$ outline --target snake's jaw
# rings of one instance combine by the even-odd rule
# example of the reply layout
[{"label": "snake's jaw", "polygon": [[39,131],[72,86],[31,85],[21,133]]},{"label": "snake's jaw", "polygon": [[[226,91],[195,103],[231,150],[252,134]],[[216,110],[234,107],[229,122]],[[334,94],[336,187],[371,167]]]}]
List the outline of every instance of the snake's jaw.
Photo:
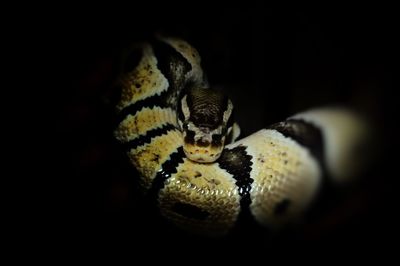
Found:
[{"label": "snake's jaw", "polygon": [[185,153],[187,158],[193,161],[201,163],[211,163],[217,160],[220,156],[224,147],[226,137],[220,133],[222,128],[214,130],[210,130],[207,128],[199,128],[195,126],[190,122],[188,127],[184,127],[183,133],[184,139],[183,149]]},{"label": "snake's jaw", "polygon": [[216,161],[220,156],[222,152],[224,145],[215,146],[210,143],[206,146],[204,146],[197,144],[194,145],[190,143],[184,143],[183,148],[184,151],[187,158],[193,161],[201,163],[211,163]]}]

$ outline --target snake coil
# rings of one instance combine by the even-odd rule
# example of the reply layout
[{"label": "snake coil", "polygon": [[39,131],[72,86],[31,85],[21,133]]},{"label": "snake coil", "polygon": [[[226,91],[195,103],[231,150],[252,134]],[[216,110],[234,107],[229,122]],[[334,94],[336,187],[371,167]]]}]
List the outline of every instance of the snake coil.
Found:
[{"label": "snake coil", "polygon": [[[207,235],[223,235],[230,231],[242,216],[248,215],[261,224],[274,228],[294,220],[310,205],[320,186],[323,172],[328,172],[334,182],[344,182],[354,175],[359,166],[353,152],[364,137],[366,131],[363,123],[355,114],[340,108],[319,108],[300,113],[262,129],[251,135],[236,141],[237,134],[229,140],[227,135],[225,147],[220,139],[226,136],[220,134],[215,138],[218,124],[224,124],[219,133],[229,133],[233,126],[226,113],[231,106],[230,101],[213,98],[206,79],[200,64],[200,57],[196,49],[180,38],[158,37],[154,42],[141,44],[127,56],[120,82],[122,93],[117,108],[119,120],[114,135],[125,147],[130,160],[141,176],[140,182],[144,191],[155,198],[162,215],[183,229]],[[185,119],[195,127],[195,114],[208,125],[213,125],[213,136],[194,137],[202,132],[199,127],[190,134],[184,130]],[[200,154],[211,153],[217,138],[221,153],[214,159],[204,162],[189,157],[189,146]],[[193,88],[208,88],[203,94],[193,93]],[[211,114],[205,117],[206,109]]]}]

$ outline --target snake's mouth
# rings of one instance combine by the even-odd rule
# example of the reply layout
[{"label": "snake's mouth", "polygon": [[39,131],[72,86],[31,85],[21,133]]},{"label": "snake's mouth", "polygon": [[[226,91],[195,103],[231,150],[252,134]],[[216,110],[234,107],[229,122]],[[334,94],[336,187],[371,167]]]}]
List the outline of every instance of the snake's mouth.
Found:
[{"label": "snake's mouth", "polygon": [[202,163],[211,163],[216,161],[220,156],[224,147],[225,140],[225,136],[221,134],[222,126],[218,129],[212,132],[207,128],[203,127],[199,128],[193,125],[192,125],[190,129],[183,130],[184,142],[183,149],[185,153],[187,158],[195,162]]},{"label": "snake's mouth", "polygon": [[193,161],[201,163],[210,163],[214,162],[219,158],[221,154],[223,149],[223,145],[221,146],[217,146],[211,145],[205,146],[193,145],[188,143],[184,143],[183,149],[187,158]]}]

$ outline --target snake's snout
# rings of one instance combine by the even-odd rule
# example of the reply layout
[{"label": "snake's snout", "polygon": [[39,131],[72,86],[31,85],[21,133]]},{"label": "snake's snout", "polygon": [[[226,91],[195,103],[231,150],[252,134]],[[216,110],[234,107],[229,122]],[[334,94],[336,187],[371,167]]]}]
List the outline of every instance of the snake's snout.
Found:
[{"label": "snake's snout", "polygon": [[195,162],[202,163],[210,163],[214,162],[220,157],[223,147],[224,146],[212,146],[209,142],[207,146],[199,145],[201,143],[195,143],[198,145],[193,145],[185,143],[183,147],[183,149],[187,158]]}]

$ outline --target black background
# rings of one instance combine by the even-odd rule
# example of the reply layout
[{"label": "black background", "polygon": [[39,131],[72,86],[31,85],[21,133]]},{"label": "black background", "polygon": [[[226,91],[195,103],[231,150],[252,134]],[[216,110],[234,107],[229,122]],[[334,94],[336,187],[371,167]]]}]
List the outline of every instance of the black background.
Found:
[{"label": "black background", "polygon": [[[104,250],[117,246],[132,253],[132,260],[149,252],[155,256],[161,253],[173,257],[179,254],[193,259],[219,257],[229,254],[228,258],[256,258],[258,254],[272,258],[298,251],[309,253],[324,251],[329,255],[353,253],[363,256],[369,252],[386,249],[386,243],[396,238],[394,215],[397,208],[395,201],[395,156],[390,152],[397,143],[394,114],[396,109],[393,84],[396,46],[395,13],[389,8],[376,7],[362,8],[325,7],[276,9],[259,6],[222,8],[207,6],[185,8],[146,6],[132,4],[115,11],[54,12],[45,24],[53,24],[53,30],[46,31],[46,41],[39,43],[46,56],[42,71],[48,78],[46,82],[52,89],[43,91],[50,100],[46,112],[53,134],[49,145],[52,149],[47,169],[51,177],[45,186],[51,196],[45,196],[42,208],[45,217],[50,216],[43,225],[50,233],[52,241],[83,250],[95,247]],[[112,137],[113,105],[115,94],[110,88],[118,72],[118,54],[127,44],[149,38],[155,32],[162,32],[185,38],[198,49],[211,84],[222,87],[233,99],[244,136],[304,109],[329,104],[346,104],[361,110],[373,120],[378,131],[379,152],[356,185],[323,198],[312,218],[299,228],[273,236],[254,227],[224,239],[210,239],[188,235],[180,232],[148,210],[139,196],[135,181],[138,177]]]}]

